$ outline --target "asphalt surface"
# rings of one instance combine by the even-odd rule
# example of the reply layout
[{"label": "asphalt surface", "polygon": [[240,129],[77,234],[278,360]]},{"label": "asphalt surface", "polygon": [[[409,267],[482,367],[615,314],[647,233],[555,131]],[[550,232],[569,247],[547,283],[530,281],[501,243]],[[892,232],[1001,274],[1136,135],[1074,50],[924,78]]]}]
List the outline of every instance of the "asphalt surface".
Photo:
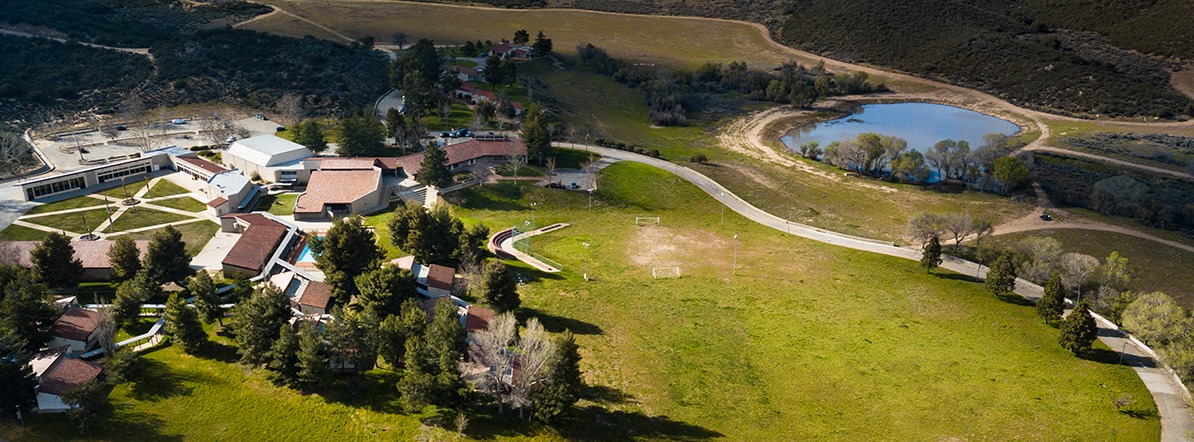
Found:
[{"label": "asphalt surface", "polygon": [[[900,247],[887,242],[837,233],[777,217],[750,204],[701,173],[677,164],[635,153],[596,146],[582,146],[577,147],[597,154],[608,160],[630,161],[654,166],[671,172],[695,185],[738,214],[765,226],[816,241],[854,249],[915,260],[922,258],[918,249]],[[1161,441],[1167,442],[1188,441],[1194,433],[1194,420],[1184,399],[1189,393],[1173,373],[1158,361],[1154,351],[1120,330],[1114,324],[1095,314],[1099,329],[1099,339],[1111,349],[1121,354],[1124,363],[1129,364],[1145,384],[1156,403],[1161,422]],[[959,273],[985,278],[987,268],[981,264],[953,257],[947,257],[940,267]],[[1034,302],[1043,292],[1041,286],[1017,278],[1015,292]],[[572,144],[556,143],[557,147],[573,148]]]}]

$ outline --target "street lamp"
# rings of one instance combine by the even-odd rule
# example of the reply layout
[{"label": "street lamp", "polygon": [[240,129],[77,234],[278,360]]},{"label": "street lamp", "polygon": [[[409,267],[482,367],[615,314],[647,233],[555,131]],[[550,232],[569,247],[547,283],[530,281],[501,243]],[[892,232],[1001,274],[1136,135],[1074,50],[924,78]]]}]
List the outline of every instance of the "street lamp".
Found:
[{"label": "street lamp", "polygon": [[592,198],[594,189],[591,188],[587,190],[588,194],[588,208],[589,212],[591,212],[592,206]]},{"label": "street lamp", "polygon": [[719,201],[721,204],[721,225],[724,226],[725,210],[725,200],[724,202],[725,195],[724,191],[720,191],[720,197],[721,197]]},{"label": "street lamp", "polygon": [[586,242],[582,243],[585,249],[585,254],[586,254],[584,263],[584,267],[583,276],[585,281],[589,281],[587,270],[588,265],[589,261],[589,250],[590,244]]}]

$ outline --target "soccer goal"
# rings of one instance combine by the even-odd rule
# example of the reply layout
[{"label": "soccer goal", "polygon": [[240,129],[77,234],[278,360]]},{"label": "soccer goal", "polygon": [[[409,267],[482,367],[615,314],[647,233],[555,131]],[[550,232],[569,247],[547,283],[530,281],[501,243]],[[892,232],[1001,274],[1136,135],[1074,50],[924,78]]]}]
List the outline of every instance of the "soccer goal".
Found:
[{"label": "soccer goal", "polygon": [[681,277],[681,271],[679,266],[671,266],[669,267],[656,267],[652,269],[652,274],[654,279],[677,279]]},{"label": "soccer goal", "polygon": [[660,217],[643,217],[639,216],[641,217],[636,217],[635,224],[638,225],[660,225]]}]

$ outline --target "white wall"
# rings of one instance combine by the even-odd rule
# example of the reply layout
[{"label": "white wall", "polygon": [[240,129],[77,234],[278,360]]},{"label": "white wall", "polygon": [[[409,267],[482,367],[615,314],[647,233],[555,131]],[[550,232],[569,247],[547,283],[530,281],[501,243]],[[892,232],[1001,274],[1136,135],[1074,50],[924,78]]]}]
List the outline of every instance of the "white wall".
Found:
[{"label": "white wall", "polygon": [[38,393],[36,397],[39,412],[44,413],[57,413],[64,412],[70,409],[71,407],[64,403],[62,401],[60,396],[44,393]]},{"label": "white wall", "polygon": [[60,348],[58,347],[69,345],[70,347],[69,351],[75,353],[81,353],[86,351],[87,342],[72,340],[59,337],[53,337],[48,346],[48,348]]}]

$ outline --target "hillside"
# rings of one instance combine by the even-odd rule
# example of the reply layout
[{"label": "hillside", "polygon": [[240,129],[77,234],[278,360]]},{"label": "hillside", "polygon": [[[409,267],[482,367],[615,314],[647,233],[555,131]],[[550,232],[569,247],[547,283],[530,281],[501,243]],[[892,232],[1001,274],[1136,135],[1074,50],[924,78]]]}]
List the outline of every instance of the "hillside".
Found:
[{"label": "hillside", "polygon": [[687,15],[745,20],[768,25],[778,42],[846,61],[873,64],[983,90],[1028,107],[1077,115],[1177,117],[1194,113],[1194,102],[1169,86],[1169,71],[1180,68],[1180,60],[1194,57],[1194,33],[1185,32],[1194,20],[1194,4],[1180,0],[1142,0],[1120,1],[1076,0],[1061,2],[1046,0],[919,0],[880,2],[856,0],[750,0],[739,2],[723,0],[614,0],[487,0],[489,4],[506,7],[556,7],[645,14]]}]

